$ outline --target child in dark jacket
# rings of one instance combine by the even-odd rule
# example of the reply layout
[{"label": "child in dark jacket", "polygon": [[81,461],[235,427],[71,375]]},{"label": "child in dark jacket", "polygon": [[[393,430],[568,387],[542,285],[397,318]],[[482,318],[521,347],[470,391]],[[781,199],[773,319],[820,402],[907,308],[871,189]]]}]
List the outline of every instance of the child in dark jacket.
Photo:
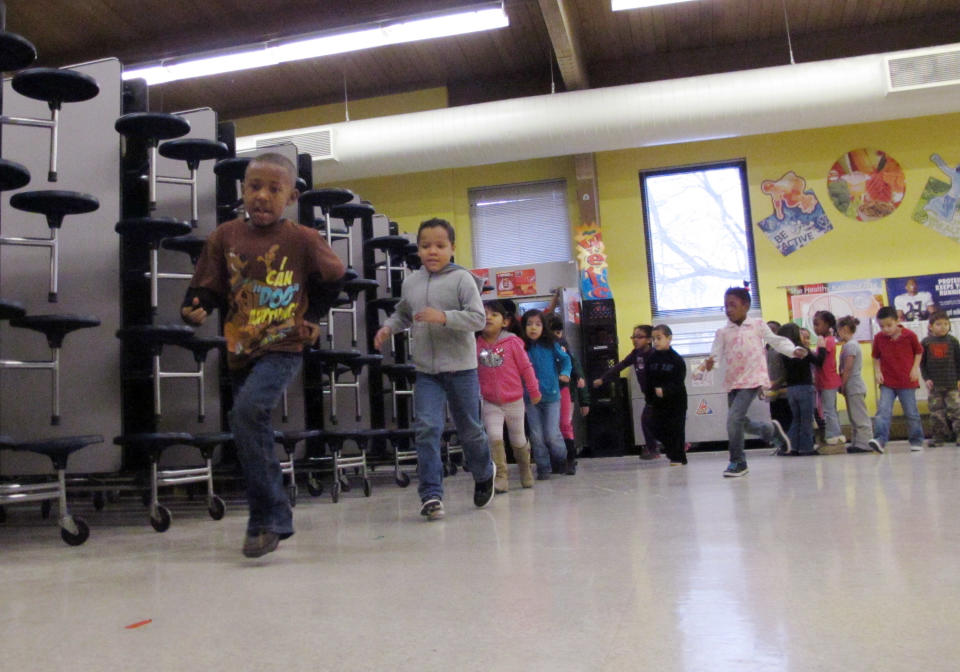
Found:
[{"label": "child in dark jacket", "polygon": [[643,389],[647,405],[652,409],[652,425],[656,438],[663,444],[665,452],[672,465],[687,465],[685,449],[685,428],[687,405],[687,394],[685,386],[686,366],[682,357],[671,347],[672,331],[668,325],[661,324],[652,328],[653,351],[646,360],[646,372]]},{"label": "child in dark jacket", "polygon": [[[793,451],[777,451],[779,455],[816,455],[820,452],[815,448],[813,427],[815,420],[815,388],[813,384],[813,371],[811,367],[819,365],[822,360],[808,350],[806,357],[799,358],[782,355],[785,372],[787,395],[791,410],[792,421],[788,434]],[[802,340],[799,326],[794,323],[787,323],[782,326],[779,335],[788,338],[797,346],[801,346]]]}]

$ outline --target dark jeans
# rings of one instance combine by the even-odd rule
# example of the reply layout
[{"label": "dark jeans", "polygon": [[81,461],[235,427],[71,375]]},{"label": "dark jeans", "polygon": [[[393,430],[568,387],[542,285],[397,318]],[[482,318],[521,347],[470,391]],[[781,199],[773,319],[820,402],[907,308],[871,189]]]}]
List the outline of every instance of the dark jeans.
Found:
[{"label": "dark jeans", "polygon": [[263,355],[254,361],[249,368],[231,372],[234,400],[229,416],[229,422],[245,479],[249,513],[247,533],[253,535],[263,531],[271,531],[282,535],[293,534],[291,505],[284,487],[280,464],[276,455],[271,412],[278,404],[284,391],[302,366],[302,354],[273,352]]}]

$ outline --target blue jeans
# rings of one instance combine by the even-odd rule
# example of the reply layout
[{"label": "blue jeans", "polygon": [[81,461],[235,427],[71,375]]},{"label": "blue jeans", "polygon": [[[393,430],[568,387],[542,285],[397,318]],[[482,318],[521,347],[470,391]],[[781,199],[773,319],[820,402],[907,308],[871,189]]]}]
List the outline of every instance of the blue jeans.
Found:
[{"label": "blue jeans", "polygon": [[842,435],[837,408],[837,403],[838,389],[822,389],[820,395],[825,425],[825,431],[824,438],[828,439],[838,437]]},{"label": "blue jeans", "polygon": [[893,409],[894,399],[899,399],[908,423],[908,438],[911,446],[923,446],[924,435],[916,400],[916,390],[912,388],[891,388],[881,384],[876,415],[874,419],[874,436],[881,445],[885,445],[889,438],[889,432]]},{"label": "blue jeans", "polygon": [[302,353],[269,352],[256,359],[249,368],[231,373],[234,398],[228,419],[245,479],[249,513],[247,532],[251,536],[263,531],[270,531],[283,535],[293,534],[291,505],[284,487],[280,464],[275,452],[274,434],[271,419],[271,412],[278,404],[284,391],[302,366]]},{"label": "blue jeans", "polygon": [[538,475],[549,475],[552,471],[552,462],[566,462],[566,447],[559,428],[560,408],[560,401],[550,402],[542,401],[535,405],[525,398],[525,405],[526,415],[530,432],[530,441],[537,468]]},{"label": "blue jeans", "polygon": [[479,382],[477,369],[431,374],[417,372],[415,382],[415,444],[417,453],[419,482],[418,491],[422,502],[432,498],[443,499],[443,469],[440,444],[446,418],[446,403],[448,403],[458,435],[462,443],[465,462],[469,465],[475,481],[480,482],[493,478],[493,465],[485,432],[481,420]]},{"label": "blue jeans", "polygon": [[816,392],[813,385],[795,385],[786,387],[788,400],[792,415],[792,421],[788,433],[792,445],[792,449],[797,452],[806,454],[814,451],[814,436],[813,429]]},{"label": "blue jeans", "polygon": [[728,442],[731,463],[747,465],[744,449],[744,438],[745,432],[758,435],[768,442],[772,441],[775,433],[772,424],[757,422],[747,417],[747,413],[752,402],[758,398],[759,388],[749,388],[745,389],[736,389],[728,391],[728,416],[727,420]]}]

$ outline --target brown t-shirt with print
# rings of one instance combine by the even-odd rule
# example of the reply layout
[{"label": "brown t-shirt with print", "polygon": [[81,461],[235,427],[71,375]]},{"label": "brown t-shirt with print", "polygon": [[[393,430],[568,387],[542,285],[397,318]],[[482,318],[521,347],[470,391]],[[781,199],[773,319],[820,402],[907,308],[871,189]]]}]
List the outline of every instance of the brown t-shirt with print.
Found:
[{"label": "brown t-shirt with print", "polygon": [[224,329],[228,352],[228,362],[231,368],[242,368],[265,352],[300,352],[310,337],[302,318],[308,308],[307,278],[319,273],[323,281],[336,281],[345,271],[341,261],[317,231],[285,219],[265,228],[257,227],[240,218],[220,224],[207,239],[190,284],[191,290],[208,290],[227,302],[227,310]]}]

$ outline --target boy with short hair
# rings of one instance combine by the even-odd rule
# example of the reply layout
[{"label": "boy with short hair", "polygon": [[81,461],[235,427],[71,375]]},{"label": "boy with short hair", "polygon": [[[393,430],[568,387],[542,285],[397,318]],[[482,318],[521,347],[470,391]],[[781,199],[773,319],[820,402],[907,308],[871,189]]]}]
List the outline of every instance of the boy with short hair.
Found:
[{"label": "boy with short hair", "polygon": [[481,280],[462,267],[451,262],[455,243],[455,229],[447,220],[435,218],[421,223],[417,236],[418,253],[423,266],[403,282],[401,299],[394,312],[374,336],[374,346],[378,351],[393,333],[411,328],[414,344],[413,359],[416,369],[415,392],[415,442],[418,460],[420,513],[430,522],[444,517],[440,440],[445,422],[445,401],[449,403],[456,429],[463,444],[464,456],[475,481],[474,504],[481,509],[493,499],[495,470],[480,415],[480,398],[475,333],[485,327],[486,315],[480,295]]},{"label": "boy with short hair", "polygon": [[924,436],[916,401],[916,390],[919,386],[920,366],[923,350],[916,335],[899,323],[896,308],[884,305],[877,313],[876,318],[881,331],[874,336],[872,354],[874,360],[876,379],[881,388],[874,425],[874,437],[883,449],[888,440],[894,400],[899,399],[908,423],[908,436],[911,451],[923,451]]},{"label": "boy with short hair", "polygon": [[920,366],[922,375],[929,391],[928,404],[933,427],[933,445],[951,440],[951,433],[960,446],[960,383],[960,342],[949,333],[951,325],[947,313],[943,311],[936,311],[929,318],[930,335],[923,339],[921,345],[923,349]]},{"label": "boy with short hair", "polygon": [[[238,218],[220,225],[208,236],[180,311],[185,322],[200,326],[215,307],[227,305],[224,332],[234,393],[229,422],[245,478],[249,512],[247,532],[242,551],[246,557],[259,557],[276,549],[279,541],[293,535],[292,513],[275,450],[270,413],[301,366],[303,346],[316,340],[320,329],[306,319],[307,311],[319,315],[330,306],[315,305],[337,295],[345,266],[317,231],[283,218],[283,210],[298,199],[295,166],[283,155],[268,153],[253,159],[246,168],[242,191],[246,219]],[[319,287],[323,296],[311,306],[307,286]]]}]

